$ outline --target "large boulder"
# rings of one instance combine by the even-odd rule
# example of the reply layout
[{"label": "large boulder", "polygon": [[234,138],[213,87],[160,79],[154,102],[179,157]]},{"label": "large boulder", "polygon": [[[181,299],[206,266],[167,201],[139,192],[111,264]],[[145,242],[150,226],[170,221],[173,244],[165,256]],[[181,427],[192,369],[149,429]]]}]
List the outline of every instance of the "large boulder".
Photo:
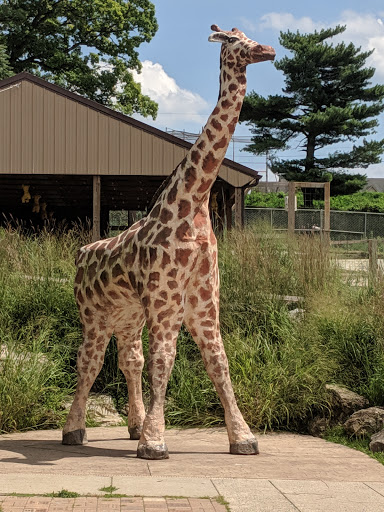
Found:
[{"label": "large boulder", "polygon": [[369,404],[367,399],[348,389],[337,385],[325,385],[329,395],[330,410],[320,415],[314,417],[308,424],[308,433],[316,437],[322,437],[328,428],[344,423],[348,419],[350,415],[359,410],[368,407]]},{"label": "large boulder", "polygon": [[358,437],[363,437],[367,435],[375,434],[384,428],[384,407],[371,407],[355,412],[344,424],[344,428],[348,434]]},{"label": "large boulder", "polygon": [[369,403],[367,399],[348,389],[337,385],[326,385],[326,388],[330,394],[331,401],[332,417],[334,421],[341,423],[345,421],[355,412],[368,407]]},{"label": "large boulder", "polygon": [[384,450],[384,430],[381,430],[381,431],[373,435],[372,435],[370,444],[369,446],[372,452],[383,452]]}]

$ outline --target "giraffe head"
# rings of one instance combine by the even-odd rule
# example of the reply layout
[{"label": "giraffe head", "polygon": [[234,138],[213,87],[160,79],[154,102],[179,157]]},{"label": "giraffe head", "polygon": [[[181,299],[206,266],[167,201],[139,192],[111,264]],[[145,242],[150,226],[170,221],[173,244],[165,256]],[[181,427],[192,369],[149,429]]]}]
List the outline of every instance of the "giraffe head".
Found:
[{"label": "giraffe head", "polygon": [[275,56],[275,50],[270,46],[260,44],[250,39],[242,32],[236,28],[234,28],[230,31],[221,30],[217,25],[212,25],[211,28],[214,32],[209,36],[208,40],[211,42],[218,42],[222,43],[222,55],[223,63],[228,64],[229,61],[239,67],[243,67],[249,64],[270,60],[274,60]]}]

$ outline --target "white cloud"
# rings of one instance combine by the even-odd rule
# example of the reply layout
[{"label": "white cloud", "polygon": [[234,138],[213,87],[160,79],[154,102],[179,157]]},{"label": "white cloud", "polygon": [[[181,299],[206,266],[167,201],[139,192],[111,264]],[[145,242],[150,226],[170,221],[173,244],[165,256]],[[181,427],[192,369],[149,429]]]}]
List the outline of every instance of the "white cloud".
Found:
[{"label": "white cloud", "polygon": [[372,66],[376,68],[376,80],[383,80],[384,76],[384,26],[378,22],[378,17],[370,14],[360,14],[353,11],[344,11],[339,22],[339,23],[347,26],[346,30],[342,35],[342,39],[346,42],[351,41],[357,46],[361,46],[362,50],[370,50],[375,49],[372,55],[367,61],[367,65]]},{"label": "white cloud", "polygon": [[260,29],[273,29],[281,31],[291,30],[292,31],[308,32],[338,25],[346,25],[346,31],[339,36],[332,39],[335,43],[342,41],[348,44],[350,41],[365,51],[375,49],[372,55],[367,61],[367,65],[372,66],[376,68],[375,80],[382,81],[384,77],[384,20],[384,13],[369,14],[365,13],[358,13],[351,10],[347,10],[342,12],[338,19],[327,22],[317,22],[308,17],[295,18],[291,13],[284,12],[282,13],[273,12],[265,14],[261,19]]},{"label": "white cloud", "polygon": [[149,118],[144,118],[135,115],[135,117],[162,129],[168,128],[200,131],[202,125],[205,124],[209,110],[209,105],[201,96],[186,89],[181,88],[172,77],[168,75],[160,64],[149,61],[143,61],[142,73],[134,73],[134,79],[141,84],[142,92],[158,103],[159,107],[158,116],[155,122],[149,120]]},{"label": "white cloud", "polygon": [[323,26],[321,23],[317,23],[313,21],[310,17],[306,17],[296,18],[290,13],[284,13],[272,12],[268,13],[261,17],[260,29],[265,29],[267,28],[279,30],[289,30],[294,31],[298,30],[302,32],[311,32]]},{"label": "white cloud", "polygon": [[239,21],[243,30],[250,33],[258,31],[257,30],[257,25],[250,20],[249,18],[241,17],[240,16]]}]

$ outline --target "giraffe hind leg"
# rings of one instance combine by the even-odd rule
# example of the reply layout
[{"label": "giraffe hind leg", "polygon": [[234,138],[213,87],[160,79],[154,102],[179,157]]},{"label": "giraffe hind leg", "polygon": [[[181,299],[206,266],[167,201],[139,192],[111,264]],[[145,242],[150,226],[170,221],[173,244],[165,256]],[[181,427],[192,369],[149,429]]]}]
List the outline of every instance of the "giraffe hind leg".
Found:
[{"label": "giraffe hind leg", "polygon": [[142,397],[142,372],[144,364],[144,360],[141,335],[144,324],[144,316],[140,313],[141,317],[139,317],[135,325],[129,324],[124,326],[122,325],[115,329],[117,340],[119,367],[126,379],[128,391],[129,408],[128,413],[128,429],[131,440],[139,440],[141,434],[145,417],[145,410]]},{"label": "giraffe hind leg", "polygon": [[77,365],[78,380],[74,399],[63,430],[62,444],[67,445],[81,445],[87,443],[87,439],[85,423],[86,402],[91,388],[103,365],[105,351],[110,340],[112,333],[106,327],[106,323],[102,318],[97,324],[97,335],[95,324],[90,328],[83,326],[84,340],[78,352]]}]

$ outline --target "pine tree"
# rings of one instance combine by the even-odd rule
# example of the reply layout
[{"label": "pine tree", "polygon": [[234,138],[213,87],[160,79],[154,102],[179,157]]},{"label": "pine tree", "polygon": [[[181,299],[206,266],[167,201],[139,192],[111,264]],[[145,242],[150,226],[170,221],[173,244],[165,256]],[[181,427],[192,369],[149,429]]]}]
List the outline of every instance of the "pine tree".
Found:
[{"label": "pine tree", "polygon": [[6,52],[5,46],[4,46],[0,44],[0,79],[3,79],[8,77],[12,75],[12,71],[9,62],[9,58]]},{"label": "pine tree", "polygon": [[[329,38],[345,32],[346,26],[338,26],[308,34],[294,33],[290,31],[280,34],[280,44],[292,52],[293,56],[285,56],[274,64],[285,76],[284,95],[275,95],[265,98],[253,92],[246,96],[240,118],[252,127],[253,141],[245,150],[259,155],[268,151],[285,150],[297,144],[304,153],[303,158],[288,160],[271,159],[271,170],[289,181],[332,181],[331,190],[332,195],[353,193],[366,184],[366,176],[347,172],[354,168],[366,168],[369,164],[380,163],[380,156],[384,149],[384,140],[377,141],[364,138],[372,135],[378,125],[377,117],[384,109],[384,85],[372,86],[371,81],[376,69],[363,66],[374,50],[365,52],[351,44],[340,43],[335,45],[328,42]],[[325,157],[317,156],[319,150],[336,143],[357,141],[361,142],[346,152],[336,151]]]}]

